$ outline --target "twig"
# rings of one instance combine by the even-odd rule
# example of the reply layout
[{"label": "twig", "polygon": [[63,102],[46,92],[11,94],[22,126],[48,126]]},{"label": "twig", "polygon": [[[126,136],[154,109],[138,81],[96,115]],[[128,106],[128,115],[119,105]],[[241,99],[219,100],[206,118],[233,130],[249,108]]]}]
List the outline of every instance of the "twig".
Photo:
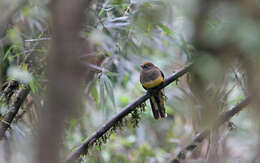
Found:
[{"label": "twig", "polygon": [[[135,101],[128,105],[121,111],[105,124],[100,128],[89,138],[80,145],[73,151],[69,154],[65,162],[68,163],[72,162],[78,159],[80,156],[81,155],[87,154],[88,148],[99,138],[104,134],[116,123],[121,119],[126,116],[133,111],[140,105],[146,101],[151,95],[150,93],[146,93],[135,100]],[[166,79],[164,81],[155,91],[157,91],[165,87],[189,71],[192,65],[191,63],[190,65],[186,66],[170,76]]]},{"label": "twig", "polygon": [[236,127],[233,122],[229,121],[227,127],[227,129],[223,135],[219,138],[218,143],[218,144],[222,144],[225,139],[229,133],[235,129]]},{"label": "twig", "polygon": [[93,71],[99,73],[104,71],[104,68],[101,68],[101,67],[94,64],[88,63],[84,63],[84,65],[88,66],[89,69],[90,67],[90,71]]},{"label": "twig", "polygon": [[30,42],[43,41],[47,41],[53,39],[50,37],[46,37],[44,38],[31,39],[23,40],[26,42]]},{"label": "twig", "polygon": [[247,97],[235,106],[230,110],[223,113],[219,116],[215,122],[212,127],[205,130],[195,137],[193,141],[178,153],[178,155],[172,161],[171,159],[171,163],[180,163],[181,161],[186,159],[186,157],[187,153],[192,151],[210,134],[210,130],[214,130],[221,126],[223,124],[228,121],[236,114],[241,111],[244,107],[248,105],[250,101],[250,97]]},{"label": "twig", "polygon": [[16,98],[12,104],[8,109],[8,113],[5,115],[3,119],[0,123],[0,140],[2,140],[5,134],[5,132],[9,127],[17,113],[18,113],[19,109],[25,100],[30,91],[29,85],[24,88],[20,88],[17,93]]}]

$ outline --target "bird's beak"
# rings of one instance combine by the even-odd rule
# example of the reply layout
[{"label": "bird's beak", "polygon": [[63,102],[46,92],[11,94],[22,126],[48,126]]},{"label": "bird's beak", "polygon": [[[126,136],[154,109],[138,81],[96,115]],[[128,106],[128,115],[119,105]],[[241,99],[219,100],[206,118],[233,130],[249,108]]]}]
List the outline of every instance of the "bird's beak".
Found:
[{"label": "bird's beak", "polygon": [[144,68],[144,63],[143,63],[139,66],[142,68]]}]

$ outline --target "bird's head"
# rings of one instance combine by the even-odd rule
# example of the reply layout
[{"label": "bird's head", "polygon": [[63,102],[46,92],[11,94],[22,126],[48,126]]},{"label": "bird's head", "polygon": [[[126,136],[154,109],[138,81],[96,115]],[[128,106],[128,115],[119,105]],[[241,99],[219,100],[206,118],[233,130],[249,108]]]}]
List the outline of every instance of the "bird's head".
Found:
[{"label": "bird's head", "polygon": [[143,70],[149,70],[155,66],[150,62],[144,62],[140,65]]}]

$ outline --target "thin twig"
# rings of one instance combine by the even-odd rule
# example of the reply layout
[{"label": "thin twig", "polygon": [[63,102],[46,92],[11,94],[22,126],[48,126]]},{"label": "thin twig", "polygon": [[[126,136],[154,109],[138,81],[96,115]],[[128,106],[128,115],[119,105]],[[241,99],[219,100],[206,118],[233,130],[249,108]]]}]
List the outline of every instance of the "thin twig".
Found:
[{"label": "thin twig", "polygon": [[211,130],[215,130],[216,129],[226,122],[230,120],[234,115],[241,111],[244,107],[248,105],[250,101],[250,97],[248,97],[246,98],[240,102],[230,110],[223,113],[219,116],[215,122],[212,127],[205,130],[196,136],[192,142],[179,152],[177,156],[172,161],[171,159],[171,163],[179,163],[184,160],[186,159],[186,157],[187,153],[192,151],[209,135]]},{"label": "thin twig", "polygon": [[21,88],[19,89],[15,99],[12,104],[8,109],[8,114],[7,112],[3,119],[0,123],[0,140],[2,140],[4,136],[6,131],[10,126],[14,118],[18,112],[21,106],[25,100],[30,91],[30,90],[29,86],[24,87],[26,88]]},{"label": "thin twig", "polygon": [[[133,111],[140,105],[146,101],[151,95],[149,92],[138,98],[133,102],[128,105],[124,108],[110,120],[100,128],[89,138],[85,141],[69,154],[65,162],[68,163],[72,162],[78,159],[80,156],[81,155],[87,154],[88,150],[89,147],[99,138],[103,135],[116,123],[121,119],[126,116]],[[165,87],[189,71],[192,65],[191,63],[190,65],[186,66],[170,76],[166,79],[164,81],[155,91],[157,91]]]},{"label": "thin twig", "polygon": [[51,37],[46,37],[44,38],[31,39],[23,40],[26,42],[30,42],[43,41],[48,41],[52,39]]},{"label": "thin twig", "polygon": [[105,69],[101,67],[91,63],[85,63],[87,62],[83,63],[84,65],[88,66],[89,69],[90,67],[90,71],[93,71],[99,73],[104,71]]}]

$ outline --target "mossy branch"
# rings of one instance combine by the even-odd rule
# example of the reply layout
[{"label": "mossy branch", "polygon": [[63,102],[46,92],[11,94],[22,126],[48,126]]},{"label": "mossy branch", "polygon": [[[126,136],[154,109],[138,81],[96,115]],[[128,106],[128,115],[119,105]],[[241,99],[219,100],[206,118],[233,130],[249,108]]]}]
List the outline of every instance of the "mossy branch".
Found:
[{"label": "mossy branch", "polygon": [[[124,108],[110,120],[101,127],[90,137],[80,145],[73,150],[68,156],[65,161],[66,163],[70,163],[75,161],[79,159],[81,155],[83,155],[87,154],[89,147],[93,145],[96,141],[117,125],[120,121],[123,121],[124,117],[128,116],[130,113],[134,112],[137,108],[138,107],[142,108],[143,104],[146,100],[150,98],[151,94],[147,92],[147,93],[142,96],[141,96],[131,103]],[[171,75],[167,78],[164,81],[155,91],[157,91],[167,86],[189,71],[192,65],[192,64],[189,65],[179,70],[175,73]]]},{"label": "mossy branch", "polygon": [[11,97],[19,87],[19,85],[18,81],[12,80],[8,82],[7,82],[4,84],[3,85],[1,89],[2,89],[2,93],[0,97],[0,101],[5,102],[7,104],[8,104],[11,98]]},{"label": "mossy branch", "polygon": [[18,91],[13,102],[8,109],[8,113],[6,113],[0,123],[0,140],[2,140],[4,138],[6,130],[9,128],[14,118],[18,112],[21,106],[25,100],[30,91],[30,90],[29,86],[24,86],[26,87],[21,87]]}]

